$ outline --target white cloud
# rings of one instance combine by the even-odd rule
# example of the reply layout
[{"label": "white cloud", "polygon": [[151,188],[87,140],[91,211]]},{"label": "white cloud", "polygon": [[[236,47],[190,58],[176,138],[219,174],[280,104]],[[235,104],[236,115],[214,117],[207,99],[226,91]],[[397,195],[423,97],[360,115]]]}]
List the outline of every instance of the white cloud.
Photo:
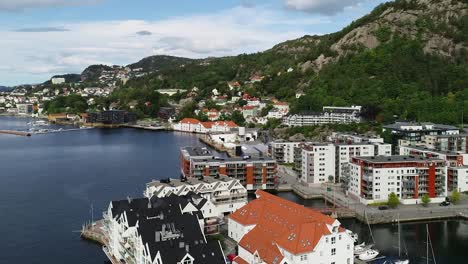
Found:
[{"label": "white cloud", "polygon": [[285,0],[285,6],[289,9],[313,13],[328,15],[334,15],[338,13],[343,12],[345,8],[352,7],[360,3],[367,1],[368,0]]},{"label": "white cloud", "polygon": [[0,11],[4,10],[9,11],[14,11],[35,8],[53,7],[62,6],[85,5],[101,2],[101,0],[0,0]]},{"label": "white cloud", "polygon": [[[299,37],[305,34],[318,33],[291,29],[303,28],[313,24],[326,23],[330,22],[310,19],[293,19],[285,17],[278,13],[273,13],[260,8],[246,8],[240,7],[212,14],[180,17],[175,17],[158,21],[131,20],[119,21],[90,22],[43,25],[36,25],[42,28],[65,28],[69,31],[20,32],[0,30],[3,39],[0,43],[0,55],[3,63],[12,67],[15,74],[11,74],[11,69],[7,72],[0,68],[0,82],[5,83],[3,79],[9,79],[13,76],[26,76],[30,74],[36,74],[35,80],[42,81],[55,74],[72,73],[78,73],[91,64],[118,64],[122,65],[132,63],[150,55],[161,54],[197,58],[212,56],[222,56],[261,51],[270,48],[279,42]],[[26,82],[22,80],[13,80],[17,83]],[[152,34],[136,34],[144,31]]]}]

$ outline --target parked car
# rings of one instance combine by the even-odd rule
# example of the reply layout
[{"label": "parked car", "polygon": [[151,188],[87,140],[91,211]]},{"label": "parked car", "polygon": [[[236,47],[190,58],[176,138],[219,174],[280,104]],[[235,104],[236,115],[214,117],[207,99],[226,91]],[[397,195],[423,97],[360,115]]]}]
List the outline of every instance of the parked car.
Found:
[{"label": "parked car", "polygon": [[441,203],[440,202],[439,206],[449,206],[451,203],[449,201],[445,201]]},{"label": "parked car", "polygon": [[390,208],[388,206],[384,205],[383,206],[379,206],[378,209],[381,210],[387,210]]}]

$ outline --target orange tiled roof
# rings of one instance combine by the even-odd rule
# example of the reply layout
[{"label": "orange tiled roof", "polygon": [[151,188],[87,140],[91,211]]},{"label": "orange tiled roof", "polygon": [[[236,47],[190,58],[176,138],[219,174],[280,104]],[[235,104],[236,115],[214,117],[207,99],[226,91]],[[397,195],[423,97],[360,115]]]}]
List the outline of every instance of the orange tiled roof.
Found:
[{"label": "orange tiled roof", "polygon": [[294,254],[299,254],[309,252],[313,250],[323,235],[331,234],[327,225],[332,225],[336,220],[321,213],[260,190],[256,192],[258,198],[235,212],[228,217],[245,226],[250,225],[257,225],[253,229],[242,238],[238,244],[253,254],[257,250],[261,258],[268,263],[272,263],[275,258],[279,257],[277,245]]},{"label": "orange tiled roof", "polygon": [[180,123],[191,124],[199,124],[200,122],[199,120],[192,118],[185,118],[181,120]]},{"label": "orange tiled roof", "polygon": [[242,258],[238,256],[233,260],[233,264],[250,264]]},{"label": "orange tiled roof", "polygon": [[206,128],[212,128],[212,126],[216,123],[212,122],[202,122],[201,124]]}]

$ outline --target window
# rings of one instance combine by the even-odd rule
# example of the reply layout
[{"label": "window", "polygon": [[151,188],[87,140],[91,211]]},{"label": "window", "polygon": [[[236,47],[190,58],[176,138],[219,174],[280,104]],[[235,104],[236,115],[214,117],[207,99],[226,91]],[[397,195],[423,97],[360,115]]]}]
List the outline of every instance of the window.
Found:
[{"label": "window", "polygon": [[191,260],[189,257],[186,257],[183,261],[182,263],[185,264],[193,264],[192,258]]},{"label": "window", "polygon": [[340,233],[339,238],[340,241],[342,237],[342,236]]},{"label": "window", "polygon": [[347,258],[347,264],[350,264],[350,258]]},{"label": "window", "polygon": [[307,255],[301,255],[300,258],[301,261],[303,261],[307,260]]},{"label": "window", "polygon": [[336,255],[336,248],[332,248],[331,250],[331,254],[332,256]]},{"label": "window", "polygon": [[326,243],[328,243],[328,239],[329,240],[327,236],[326,238]]},{"label": "window", "polygon": [[336,243],[336,239],[337,238],[333,237],[331,239],[331,244],[335,244]]},{"label": "window", "polygon": [[350,246],[351,245],[347,244],[347,250],[350,250]]}]

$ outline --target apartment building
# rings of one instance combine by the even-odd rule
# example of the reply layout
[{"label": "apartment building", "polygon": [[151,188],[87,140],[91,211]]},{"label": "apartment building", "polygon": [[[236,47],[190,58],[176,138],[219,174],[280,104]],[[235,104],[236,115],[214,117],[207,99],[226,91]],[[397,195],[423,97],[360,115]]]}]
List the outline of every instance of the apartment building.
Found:
[{"label": "apartment building", "polygon": [[440,202],[444,200],[447,195],[447,171],[445,161],[438,158],[431,158],[411,156],[393,156],[385,157],[379,156],[377,157],[357,157],[353,158],[350,167],[351,180],[348,191],[352,195],[358,198],[360,202],[366,204],[387,201],[389,196],[392,192],[398,196],[403,204],[415,204],[419,203],[422,196],[426,194],[431,198],[432,202]]},{"label": "apartment building", "polygon": [[451,191],[457,190],[460,192],[464,192],[468,191],[468,166],[459,166],[457,167],[448,167],[447,171],[448,185],[448,190]]},{"label": "apartment building", "polygon": [[465,134],[442,135],[427,135],[423,136],[422,141],[423,145],[428,148],[439,151],[454,152],[458,152],[467,153],[468,147],[468,134],[464,133]]},{"label": "apartment building", "polygon": [[335,148],[334,144],[328,143],[312,143],[310,144],[305,144],[301,145],[301,176],[300,181],[305,184],[309,185],[318,184],[329,182],[331,178],[334,183],[336,174],[335,163]]},{"label": "apartment building", "polygon": [[342,107],[338,107],[324,106],[322,112],[303,112],[299,114],[289,115],[283,118],[283,124],[289,126],[293,127],[298,126],[308,126],[330,124],[346,124],[357,123],[361,122],[360,114],[361,106]]},{"label": "apartment building", "polygon": [[231,158],[214,156],[208,149],[196,147],[185,147],[181,149],[181,172],[183,177],[187,178],[200,178],[208,176],[215,177],[219,175],[224,175],[236,179],[249,190],[264,189],[274,189],[277,185],[277,163],[275,159],[267,157],[254,157],[248,156]]},{"label": "apartment building", "polygon": [[238,255],[232,262],[236,264],[247,264],[251,263],[274,264],[326,263],[354,264],[354,241],[349,230],[344,229],[339,221],[321,213],[263,191],[259,190],[256,193],[257,198],[228,217],[228,235],[238,243]]},{"label": "apartment building", "polygon": [[274,141],[269,143],[269,153],[273,159],[274,158],[279,163],[294,163],[295,159],[295,148],[301,146],[299,145],[305,143],[303,142],[294,142],[278,141]]},{"label": "apartment building", "polygon": [[353,157],[364,156],[362,157],[385,156],[391,156],[391,151],[392,147],[390,144],[380,143],[335,143],[336,149],[336,171],[337,179],[341,182],[345,181],[350,177],[349,165]]},{"label": "apartment building", "polygon": [[425,122],[426,123],[406,122],[396,122],[393,124],[383,126],[383,132],[389,132],[392,136],[392,140],[391,144],[398,150],[398,146],[413,146],[422,143],[423,137],[430,135],[454,135],[459,134],[459,129],[456,127],[448,125],[437,124]]},{"label": "apartment building", "polygon": [[329,138],[330,143],[331,142],[338,143],[346,143],[350,144],[355,143],[384,143],[384,139],[382,137],[373,135],[368,135],[360,134],[349,132],[332,132],[332,133]]},{"label": "apartment building", "polygon": [[432,150],[428,148],[419,146],[400,146],[399,150],[400,155],[409,155],[416,156],[420,157],[437,158],[444,160],[449,167],[457,167],[461,166],[468,165],[468,154],[462,153],[453,152],[441,151]]},{"label": "apartment building", "polygon": [[104,229],[108,242],[108,246],[103,248],[106,255],[112,263],[156,264],[164,264],[185,263],[189,264],[200,263],[226,263],[220,242],[208,241],[205,236],[204,216],[201,211],[206,203],[206,200],[192,193],[186,196],[179,196],[173,195],[163,198],[149,198],[130,199],[118,201],[112,201],[104,215]]},{"label": "apartment building", "polygon": [[169,196],[173,194],[179,196],[187,195],[188,193],[193,192],[204,198],[209,202],[213,204],[213,208],[209,208],[210,217],[219,217],[233,212],[247,204],[247,189],[236,179],[222,175],[216,177],[206,176],[202,178],[189,178],[181,180],[177,179],[166,179],[159,181],[152,181],[146,185],[146,189],[144,193],[145,197],[150,198],[154,196],[160,198]]}]

